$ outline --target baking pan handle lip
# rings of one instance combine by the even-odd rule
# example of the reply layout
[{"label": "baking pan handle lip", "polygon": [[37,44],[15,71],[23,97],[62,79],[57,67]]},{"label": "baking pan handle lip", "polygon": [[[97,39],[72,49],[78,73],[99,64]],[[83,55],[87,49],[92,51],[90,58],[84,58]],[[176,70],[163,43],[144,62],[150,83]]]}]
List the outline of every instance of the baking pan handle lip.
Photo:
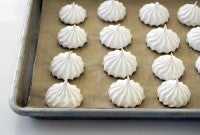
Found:
[{"label": "baking pan handle lip", "polygon": [[19,114],[24,114],[21,112],[25,112],[25,110],[17,104],[17,101],[15,97],[17,96],[17,93],[20,80],[20,74],[22,71],[21,72],[22,66],[22,62],[21,64],[22,58],[22,53],[23,53],[25,48],[25,44],[24,41],[27,36],[27,32],[28,26],[30,19],[31,8],[34,0],[28,0],[26,6],[25,12],[25,16],[23,22],[23,29],[20,35],[20,40],[19,45],[20,47],[18,55],[17,62],[15,69],[14,78],[12,82],[12,88],[10,92],[9,103],[11,109],[15,112]]}]

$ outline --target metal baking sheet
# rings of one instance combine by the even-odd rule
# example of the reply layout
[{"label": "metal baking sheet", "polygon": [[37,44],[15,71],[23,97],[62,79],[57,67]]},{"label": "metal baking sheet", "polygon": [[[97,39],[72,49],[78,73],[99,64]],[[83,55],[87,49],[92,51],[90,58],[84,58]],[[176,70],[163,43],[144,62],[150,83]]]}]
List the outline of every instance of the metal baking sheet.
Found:
[{"label": "metal baking sheet", "polygon": [[[86,62],[86,73],[71,83],[76,84],[82,91],[83,95],[85,98],[80,108],[68,109],[70,108],[48,108],[44,102],[44,94],[48,88],[54,83],[62,81],[51,76],[49,69],[49,61],[56,55],[67,50],[60,47],[56,41],[57,32],[65,25],[58,20],[58,10],[67,3],[71,3],[71,0],[66,1],[64,0],[29,0],[23,34],[22,35],[21,49],[12,92],[11,91],[10,104],[11,108],[17,113],[21,115],[43,118],[76,119],[200,119],[200,103],[198,100],[200,97],[199,88],[200,77],[193,66],[196,59],[199,53],[192,50],[185,42],[185,36],[190,28],[179,23],[175,16],[177,11],[180,6],[186,3],[193,3],[193,0],[181,0],[169,1],[159,0],[159,2],[166,6],[169,10],[171,16],[167,26],[177,32],[181,39],[181,47],[173,54],[179,57],[184,61],[187,70],[181,80],[188,85],[192,93],[192,98],[188,105],[185,107],[177,109],[173,108],[168,108],[159,103],[156,97],[156,89],[161,83],[161,81],[153,75],[150,69],[150,66],[155,58],[160,56],[146,47],[144,39],[147,32],[153,28],[140,23],[138,16],[138,11],[141,6],[152,1],[148,0],[133,1],[125,0],[121,0],[127,8],[127,15],[125,19],[119,23],[131,29],[134,39],[132,44],[124,50],[131,51],[138,58],[139,66],[138,70],[131,78],[141,83],[145,90],[146,98],[142,104],[136,108],[117,108],[116,106],[112,105],[107,96],[107,90],[110,84],[116,80],[116,79],[107,75],[103,70],[101,58],[110,50],[100,44],[98,40],[98,32],[105,26],[109,24],[100,20],[96,14],[97,6],[104,1],[98,0],[94,1],[90,0],[75,0],[88,10],[88,16],[85,22],[80,24],[88,33],[88,43],[82,48],[73,51],[85,58]],[[93,60],[86,50],[90,50],[99,51],[98,54],[99,61]],[[93,80],[97,75],[96,82],[93,82],[93,87],[86,85],[89,78]],[[104,86],[98,85],[102,79],[107,80]],[[145,56],[153,56],[151,57],[144,57]],[[91,29],[87,28],[91,26]],[[144,53],[140,50],[144,50]],[[144,70],[146,76],[144,76]],[[46,57],[44,58],[44,53]]]}]

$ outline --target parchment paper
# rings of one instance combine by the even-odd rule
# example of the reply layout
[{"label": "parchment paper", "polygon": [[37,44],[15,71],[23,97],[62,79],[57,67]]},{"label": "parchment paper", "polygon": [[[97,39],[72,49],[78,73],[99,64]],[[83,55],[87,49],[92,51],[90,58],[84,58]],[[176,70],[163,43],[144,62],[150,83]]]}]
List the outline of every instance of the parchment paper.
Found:
[{"label": "parchment paper", "polygon": [[[109,49],[100,44],[99,37],[99,33],[102,28],[110,24],[99,19],[96,12],[98,7],[104,0],[43,0],[42,14],[41,19],[40,30],[35,63],[31,88],[29,102],[29,107],[46,107],[44,100],[45,93],[50,86],[61,81],[52,76],[49,68],[52,58],[62,52],[68,51],[69,50],[59,46],[57,40],[57,34],[61,28],[65,27],[66,25],[59,21],[58,14],[61,7],[69,3],[75,2],[84,7],[87,11],[87,18],[84,23],[79,24],[79,26],[85,29],[88,34],[88,43],[83,47],[72,51],[76,53],[82,57],[85,63],[85,72],[78,78],[70,82],[80,88],[84,99],[81,105],[82,108],[116,108],[116,106],[112,104],[107,95],[107,91],[111,83],[115,82],[117,79],[111,76],[109,76],[104,72],[102,63],[103,61],[103,57],[112,49]],[[136,56],[139,64],[137,71],[130,78],[137,82],[139,82],[144,89],[146,97],[142,104],[137,108],[167,108],[158,102],[156,91],[157,87],[163,82],[154,76],[151,70],[151,66],[154,59],[161,55],[148,49],[145,42],[145,36],[153,27],[145,25],[139,20],[138,14],[139,10],[144,4],[157,1],[145,0],[120,0],[126,7],[127,14],[124,20],[119,22],[121,24],[130,29],[133,36],[133,42],[127,47],[123,49],[129,51]],[[200,76],[195,69],[194,65],[199,53],[191,49],[186,42],[186,35],[190,28],[179,23],[176,14],[179,7],[186,3],[192,3],[196,0],[157,0],[162,4],[167,7],[170,13],[170,19],[167,26],[178,34],[181,39],[180,47],[174,53],[174,55],[183,60],[184,64],[186,68],[184,76],[179,80],[188,85],[192,94],[191,100],[187,106],[182,108],[200,108]]]}]

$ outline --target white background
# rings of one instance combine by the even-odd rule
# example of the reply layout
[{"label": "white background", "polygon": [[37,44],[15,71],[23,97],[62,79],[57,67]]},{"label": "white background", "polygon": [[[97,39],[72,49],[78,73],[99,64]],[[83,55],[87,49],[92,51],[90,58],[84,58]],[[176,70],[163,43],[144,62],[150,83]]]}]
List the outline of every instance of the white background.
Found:
[{"label": "white background", "polygon": [[200,135],[200,121],[146,121],[142,120],[128,121],[101,121],[103,120],[96,121],[92,121],[64,120],[66,121],[58,120],[40,120],[27,117],[20,116],[16,114],[9,108],[8,99],[12,84],[17,58],[19,51],[20,34],[22,33],[23,24],[27,2],[27,0],[0,0],[0,135],[41,135],[45,134],[52,135],[56,135],[60,134],[64,135],[71,134],[69,135],[78,134],[92,135],[105,134],[112,134],[119,135],[123,134],[138,135],[177,135]]}]

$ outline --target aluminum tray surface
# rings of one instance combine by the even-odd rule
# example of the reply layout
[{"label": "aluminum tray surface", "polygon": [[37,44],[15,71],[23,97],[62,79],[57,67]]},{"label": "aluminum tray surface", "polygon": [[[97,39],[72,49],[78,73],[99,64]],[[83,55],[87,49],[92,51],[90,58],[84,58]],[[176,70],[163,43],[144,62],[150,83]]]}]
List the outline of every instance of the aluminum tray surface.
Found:
[{"label": "aluminum tray surface", "polygon": [[154,59],[161,55],[146,48],[145,38],[146,34],[154,27],[144,25],[138,18],[138,11],[144,4],[152,2],[149,0],[132,1],[126,0],[121,0],[127,8],[127,14],[124,20],[119,22],[120,24],[125,26],[130,29],[133,36],[133,42],[127,47],[123,49],[129,51],[135,55],[139,64],[137,71],[130,77],[141,84],[144,88],[146,97],[143,103],[136,108],[131,108],[127,109],[123,108],[118,108],[109,101],[107,91],[111,83],[117,80],[113,77],[107,75],[103,70],[102,64],[103,58],[111,49],[109,49],[100,44],[98,32],[104,27],[110,24],[100,20],[96,13],[97,7],[104,1],[100,0],[92,1],[94,0],[76,0],[75,2],[83,6],[87,11],[87,18],[83,24],[82,22],[79,26],[85,29],[88,34],[88,42],[84,47],[74,50],[72,50],[82,57],[85,62],[85,72],[81,76],[81,77],[70,82],[71,83],[76,85],[80,88],[84,98],[84,100],[80,107],[72,109],[68,108],[48,108],[44,102],[44,95],[47,90],[52,84],[63,81],[52,77],[49,68],[49,64],[53,57],[59,53],[69,51],[59,46],[57,42],[57,32],[66,25],[61,22],[58,17],[58,13],[61,7],[67,3],[71,3],[71,0],[66,1],[64,0],[34,0],[30,0],[27,9],[27,14],[25,22],[21,45],[21,49],[18,62],[14,84],[10,99],[11,108],[18,114],[23,115],[41,118],[77,119],[200,119],[200,101],[198,100],[200,97],[200,85],[199,87],[200,77],[194,67],[194,63],[199,54],[188,46],[185,40],[187,32],[192,28],[180,24],[176,16],[177,11],[179,7],[186,3],[193,3],[193,0],[179,0],[171,1],[159,0],[159,2],[167,7],[170,13],[170,19],[166,26],[178,33],[181,40],[181,44],[177,51],[174,52],[174,55],[182,59],[186,68],[185,74],[180,80],[187,84],[191,91],[192,95],[191,100],[187,106],[179,109],[172,108],[168,108],[159,103],[156,94],[156,89],[163,82],[155,77],[151,70],[151,65]]}]

